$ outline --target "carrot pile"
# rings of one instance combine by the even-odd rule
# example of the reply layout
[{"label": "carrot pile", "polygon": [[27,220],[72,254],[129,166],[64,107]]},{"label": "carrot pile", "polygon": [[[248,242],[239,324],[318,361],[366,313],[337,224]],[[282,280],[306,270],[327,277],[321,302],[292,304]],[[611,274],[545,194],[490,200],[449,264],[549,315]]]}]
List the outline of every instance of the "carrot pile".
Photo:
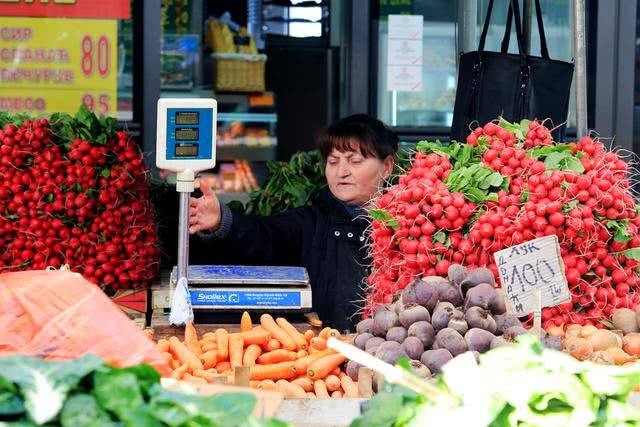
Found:
[{"label": "carrot pile", "polygon": [[167,339],[159,339],[156,345],[172,368],[171,378],[198,383],[233,382],[234,368],[239,367],[249,367],[250,387],[281,392],[287,397],[298,398],[326,398],[359,397],[358,384],[341,370],[346,358],[325,345],[330,336],[339,337],[340,333],[336,329],[325,328],[316,335],[312,329],[301,333],[284,318],[274,318],[268,314],[262,314],[259,325],[253,325],[249,314],[244,312],[240,325],[240,332],[230,333],[222,327],[199,337],[193,324],[186,324],[183,341],[174,336]]}]

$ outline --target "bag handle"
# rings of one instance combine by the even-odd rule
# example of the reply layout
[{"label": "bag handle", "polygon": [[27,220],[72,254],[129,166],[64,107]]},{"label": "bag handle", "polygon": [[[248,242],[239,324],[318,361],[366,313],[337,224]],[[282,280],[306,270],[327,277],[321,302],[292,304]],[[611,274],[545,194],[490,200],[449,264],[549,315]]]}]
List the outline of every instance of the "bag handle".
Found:
[{"label": "bag handle", "polygon": [[[514,13],[516,25],[516,34],[518,42],[519,52],[521,56],[526,57],[524,46],[523,35],[520,20],[519,5],[518,0],[510,0],[509,12],[507,19],[507,25],[504,37],[502,43],[501,50],[504,54],[506,52],[505,45],[508,49],[510,38],[510,33],[512,17],[512,13]],[[490,24],[493,6],[493,0],[489,0],[489,2],[478,49],[480,52],[484,51],[489,24]]]},{"label": "bag handle", "polygon": [[[536,13],[536,17],[538,26],[538,30],[540,39],[541,51],[541,56],[546,59],[549,59],[548,45],[547,44],[542,15],[542,12],[539,0],[535,0]],[[501,46],[501,53],[507,53],[509,45],[510,39],[511,28],[513,11],[512,5],[510,4],[505,28],[505,32]]]}]

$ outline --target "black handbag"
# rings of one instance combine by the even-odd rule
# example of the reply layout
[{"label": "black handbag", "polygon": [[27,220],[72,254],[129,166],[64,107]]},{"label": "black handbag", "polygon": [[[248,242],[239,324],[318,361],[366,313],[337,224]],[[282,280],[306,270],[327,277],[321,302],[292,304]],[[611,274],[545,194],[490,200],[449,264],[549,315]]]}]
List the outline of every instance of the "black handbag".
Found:
[{"label": "black handbag", "polygon": [[[553,135],[558,142],[562,140],[568,112],[571,84],[574,67],[573,63],[550,59],[547,46],[539,0],[535,1],[536,15],[541,47],[541,57],[526,55],[518,0],[511,0],[505,33],[500,52],[487,52],[484,48],[494,1],[490,0],[479,44],[478,50],[461,54],[459,66],[458,81],[451,132],[451,140],[464,142],[471,131],[472,123],[482,125],[501,116],[512,122],[527,119],[551,120],[545,123],[549,128],[553,128]],[[519,54],[507,54],[510,38],[512,13],[515,25]]]}]

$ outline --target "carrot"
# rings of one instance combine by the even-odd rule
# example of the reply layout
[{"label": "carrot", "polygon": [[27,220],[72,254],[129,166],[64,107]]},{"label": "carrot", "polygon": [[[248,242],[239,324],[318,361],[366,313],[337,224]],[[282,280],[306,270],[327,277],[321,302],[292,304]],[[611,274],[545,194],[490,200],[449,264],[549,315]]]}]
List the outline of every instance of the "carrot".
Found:
[{"label": "carrot", "polygon": [[261,346],[269,342],[272,337],[269,332],[261,328],[255,328],[251,330],[244,332],[240,332],[239,335],[242,335],[244,340],[245,345],[256,344]]},{"label": "carrot", "polygon": [[186,362],[176,369],[171,373],[171,378],[178,380],[182,379],[184,375],[189,370],[189,366]]},{"label": "carrot", "polygon": [[249,387],[254,388],[258,388],[258,387],[261,382],[262,381],[255,380],[251,380],[253,381],[249,381]]},{"label": "carrot", "polygon": [[342,398],[343,396],[343,395],[342,391],[338,390],[337,390],[333,392],[332,391],[331,398]]},{"label": "carrot", "polygon": [[285,395],[285,397],[296,398],[306,398],[307,396],[305,391],[299,386],[295,384],[289,382],[283,379],[276,381],[276,385]]},{"label": "carrot", "polygon": [[281,327],[277,325],[272,316],[266,313],[260,316],[260,322],[264,329],[271,333],[277,340],[281,342],[284,348],[291,351],[296,349],[296,345],[294,341]]},{"label": "carrot", "polygon": [[308,352],[305,350],[301,350],[297,352],[297,359],[302,358],[308,355]]},{"label": "carrot", "polygon": [[200,341],[206,343],[201,346],[201,348],[204,354],[205,353],[212,351],[217,351],[217,344],[206,341]]},{"label": "carrot", "polygon": [[184,337],[184,342],[187,347],[198,357],[202,352],[198,339],[197,332],[192,322],[187,322],[185,326]]},{"label": "carrot", "polygon": [[310,342],[311,338],[315,337],[315,332],[312,330],[310,329],[304,332],[304,336],[308,344]]},{"label": "carrot", "polygon": [[313,391],[314,387],[313,386],[313,381],[307,377],[299,377],[292,381],[292,383],[296,384],[301,387],[302,387],[304,391],[308,392]]},{"label": "carrot", "polygon": [[330,337],[331,328],[329,327],[324,327],[326,328],[322,329],[318,335],[318,337],[322,338],[326,340]]},{"label": "carrot", "polygon": [[258,388],[263,390],[278,391],[276,384],[273,380],[267,379],[268,380],[263,380],[259,382]]},{"label": "carrot", "polygon": [[273,351],[281,348],[282,347],[281,342],[274,338],[272,339],[270,339],[265,348],[267,352],[268,351]]},{"label": "carrot", "polygon": [[326,387],[327,385],[327,390],[332,392],[340,389],[341,385],[341,379],[334,375],[328,375],[325,379]]},{"label": "carrot", "polygon": [[323,350],[327,348],[325,339],[318,337],[316,337],[311,339],[310,345],[317,350]]},{"label": "carrot", "polygon": [[159,339],[156,345],[157,350],[161,352],[168,352],[169,350],[169,341],[165,339]]},{"label": "carrot", "polygon": [[251,317],[248,312],[244,311],[241,318],[240,324],[240,328],[241,332],[246,332],[251,331],[253,327]]},{"label": "carrot", "polygon": [[213,350],[208,352],[204,353],[200,356],[200,360],[202,363],[204,369],[209,369],[214,367],[218,362],[218,354],[216,350]]},{"label": "carrot", "polygon": [[207,384],[208,382],[206,379],[192,375],[188,373],[185,373],[183,377],[183,380],[188,381],[194,383],[198,383]]},{"label": "carrot", "polygon": [[237,366],[242,366],[243,356],[244,340],[242,335],[229,335],[229,357],[231,365],[234,369]]},{"label": "carrot", "polygon": [[307,392],[306,395],[307,398],[316,398],[316,395],[312,392]]},{"label": "carrot", "polygon": [[231,364],[227,361],[223,361],[216,364],[215,369],[218,373],[223,373],[231,370]]},{"label": "carrot", "polygon": [[204,379],[208,382],[212,382],[218,375],[210,370],[194,370],[192,374],[194,376],[199,377]]},{"label": "carrot", "polygon": [[342,371],[339,365],[331,373],[332,375],[340,377]]},{"label": "carrot", "polygon": [[310,355],[315,354],[322,351],[323,350],[319,350],[314,347],[310,346],[308,349],[308,352]]},{"label": "carrot", "polygon": [[262,351],[261,347],[256,344],[250,344],[245,350],[243,358],[243,365],[248,367],[252,366],[256,364],[256,359],[261,355]]},{"label": "carrot", "polygon": [[270,352],[264,353],[258,357],[257,362],[259,364],[263,364],[263,365],[276,363],[288,361],[295,361],[298,355],[294,352],[283,349],[279,349]]},{"label": "carrot", "polygon": [[169,339],[170,346],[170,350],[176,359],[183,363],[186,363],[190,366],[191,370],[198,369],[203,369],[203,366],[201,362],[177,337],[174,336]]},{"label": "carrot", "polygon": [[343,363],[347,359],[341,354],[330,354],[332,355],[325,356],[312,362],[307,369],[307,375],[314,380],[324,378],[334,370],[338,366]]},{"label": "carrot", "polygon": [[208,332],[204,334],[203,333],[201,340],[214,341],[214,342],[217,341],[217,337],[215,333],[213,332]]},{"label": "carrot", "polygon": [[284,318],[280,317],[276,319],[276,324],[286,332],[292,339],[295,343],[298,350],[303,350],[307,348],[307,342],[303,335],[287,320]]},{"label": "carrot", "polygon": [[[330,337],[338,338],[342,335],[341,334],[337,329],[331,329],[329,334],[329,338]],[[326,338],[327,340],[328,338],[328,337]]]},{"label": "carrot", "polygon": [[229,333],[224,329],[220,328],[215,331],[217,344],[218,348],[218,356],[220,360],[227,360],[229,356],[228,349],[228,345]]},{"label": "carrot", "polygon": [[170,362],[170,363],[172,370],[175,370],[181,366],[180,362],[178,360],[174,359],[173,358]]},{"label": "carrot", "polygon": [[348,376],[346,375],[341,378],[341,385],[344,392],[344,397],[351,398],[355,398],[359,397],[359,392],[357,384]]},{"label": "carrot", "polygon": [[318,351],[315,353],[297,360],[295,363],[296,371],[300,373],[306,373],[308,366],[314,361],[322,357],[335,353],[336,352],[330,349],[326,349],[328,350]]},{"label": "carrot", "polygon": [[277,379],[288,379],[294,377],[296,372],[295,367],[293,362],[283,362],[267,365],[255,365],[250,368],[250,380]]},{"label": "carrot", "polygon": [[165,357],[167,362],[170,363],[173,359],[173,358],[172,354],[166,351],[165,352],[161,352],[162,356]]},{"label": "carrot", "polygon": [[318,380],[314,381],[314,391],[317,397],[320,398],[328,398],[330,397],[328,393],[326,385],[324,381],[320,379],[321,380]]}]

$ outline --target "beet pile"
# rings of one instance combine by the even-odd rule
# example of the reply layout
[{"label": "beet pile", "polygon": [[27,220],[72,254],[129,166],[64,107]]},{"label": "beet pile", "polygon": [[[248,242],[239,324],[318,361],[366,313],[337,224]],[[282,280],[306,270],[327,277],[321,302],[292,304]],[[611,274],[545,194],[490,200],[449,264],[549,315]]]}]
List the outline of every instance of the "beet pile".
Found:
[{"label": "beet pile", "polygon": [[[431,276],[416,280],[399,293],[393,303],[380,305],[370,318],[361,321],[358,325],[354,345],[389,363],[394,363],[402,357],[408,358],[412,367],[416,373],[425,377],[440,372],[441,366],[454,357],[467,351],[482,353],[490,349],[513,342],[515,337],[527,332],[517,317],[507,313],[501,290],[496,288],[492,272],[484,267],[469,271],[458,263],[448,266],[447,277]],[[545,336],[543,343],[551,348],[562,349],[562,341],[559,337]],[[351,375],[356,373],[359,365],[350,361],[346,372]]]},{"label": "beet pile", "polygon": [[463,264],[471,269],[486,267],[498,278],[493,252],[546,235],[558,235],[573,301],[543,310],[544,327],[569,323],[601,325],[600,320],[609,316],[617,308],[635,308],[640,301],[638,271],[640,256],[640,215],[632,194],[629,163],[594,139],[586,136],[577,142],[554,145],[550,132],[540,122],[524,120],[517,125],[501,120],[476,128],[467,139],[467,144],[453,143],[449,146],[424,141],[419,143],[409,169],[399,177],[398,183],[378,198],[371,214],[373,219],[370,244],[373,263],[365,315],[380,304],[390,303],[395,292],[403,289],[418,276],[446,276],[451,263]]},{"label": "beet pile", "polygon": [[149,197],[150,186],[141,151],[133,140],[124,132],[116,132],[114,119],[95,116],[83,107],[75,117],[56,113],[48,120],[0,113],[0,268],[0,272],[32,269],[58,268],[66,264],[89,280],[106,288],[121,289],[144,286],[157,275],[160,253],[157,240],[157,227]]}]

